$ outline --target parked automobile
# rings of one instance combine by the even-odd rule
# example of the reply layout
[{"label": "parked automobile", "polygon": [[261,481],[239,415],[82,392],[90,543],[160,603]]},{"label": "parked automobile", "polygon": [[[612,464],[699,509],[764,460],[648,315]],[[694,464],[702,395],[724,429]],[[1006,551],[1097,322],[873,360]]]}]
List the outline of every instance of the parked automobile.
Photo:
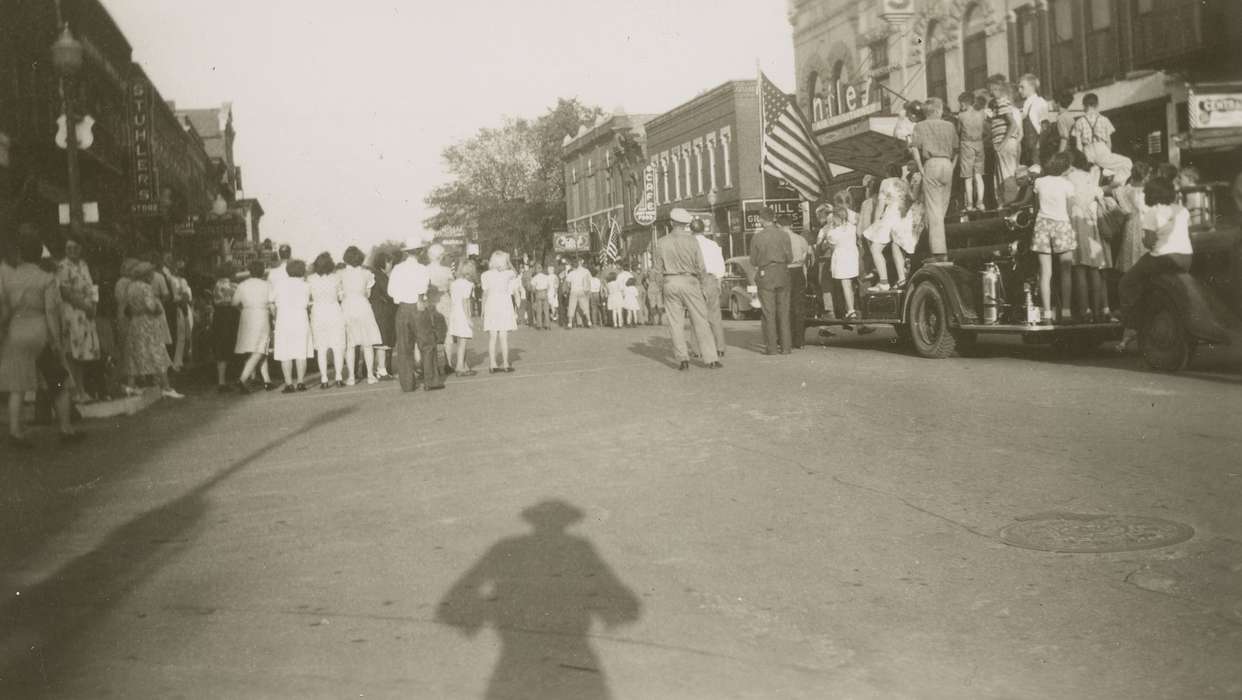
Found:
[{"label": "parked automobile", "polygon": [[726,309],[733,320],[745,320],[760,309],[757,287],[755,281],[755,270],[747,257],[734,257],[725,261],[726,273],[721,282],[721,294],[720,303],[722,311]]}]

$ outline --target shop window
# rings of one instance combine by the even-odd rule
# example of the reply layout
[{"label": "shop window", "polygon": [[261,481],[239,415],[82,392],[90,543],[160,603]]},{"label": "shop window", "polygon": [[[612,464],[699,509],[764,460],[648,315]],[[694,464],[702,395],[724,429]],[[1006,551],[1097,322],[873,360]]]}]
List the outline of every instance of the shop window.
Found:
[{"label": "shop window", "polygon": [[1089,82],[1095,82],[1111,76],[1119,70],[1119,54],[1113,27],[1113,13],[1112,0],[1088,0],[1086,16],[1087,26],[1087,39],[1086,64]]},{"label": "shop window", "polygon": [[944,46],[943,26],[939,22],[935,22],[929,27],[926,45],[928,49],[925,66],[927,97],[938,97],[948,105],[946,60]]},{"label": "shop window", "polygon": [[1076,27],[1078,20],[1075,16],[1080,6],[1077,0],[1051,0],[1049,4],[1050,22],[1052,33],[1052,67],[1054,86],[1058,89],[1080,86],[1083,82],[1083,58],[1081,48],[1076,36]]},{"label": "shop window", "polygon": [[731,145],[731,130],[727,127],[721,130],[720,138],[724,185],[725,189],[733,187],[732,174]]},{"label": "shop window", "polygon": [[966,90],[973,90],[986,87],[988,73],[986,39],[986,34],[981,11],[977,3],[968,7],[963,24],[963,49],[965,86]]},{"label": "shop window", "polygon": [[1020,12],[1017,17],[1016,31],[1018,46],[1018,73],[1040,74],[1038,57],[1036,23],[1036,15],[1028,8]]}]

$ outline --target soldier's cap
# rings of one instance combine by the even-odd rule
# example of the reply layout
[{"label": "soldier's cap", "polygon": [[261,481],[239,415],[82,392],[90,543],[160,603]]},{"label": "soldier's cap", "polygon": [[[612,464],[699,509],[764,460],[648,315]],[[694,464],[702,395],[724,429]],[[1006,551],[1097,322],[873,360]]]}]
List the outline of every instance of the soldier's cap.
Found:
[{"label": "soldier's cap", "polygon": [[693,218],[687,210],[680,207],[678,207],[671,210],[669,216],[672,222],[680,224],[689,224],[692,222]]}]

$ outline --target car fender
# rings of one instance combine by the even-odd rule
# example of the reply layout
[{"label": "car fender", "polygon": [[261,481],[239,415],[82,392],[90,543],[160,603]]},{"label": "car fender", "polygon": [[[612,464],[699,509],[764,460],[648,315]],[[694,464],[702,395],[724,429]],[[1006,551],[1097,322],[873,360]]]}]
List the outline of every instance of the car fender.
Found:
[{"label": "car fender", "polygon": [[1173,304],[1180,316],[1187,332],[1196,339],[1204,342],[1227,345],[1230,341],[1229,327],[1240,328],[1242,324],[1219,298],[1188,272],[1162,274],[1154,278],[1145,296],[1157,293],[1165,295]]},{"label": "car fender", "polygon": [[[946,304],[956,324],[975,322],[978,316],[973,304],[965,301],[974,297],[974,287],[977,282],[977,275],[957,265],[930,264],[922,267],[911,276],[907,289],[911,291],[919,284],[928,281],[937,286],[945,296]],[[907,293],[903,317],[909,319],[909,300],[912,295]]]}]

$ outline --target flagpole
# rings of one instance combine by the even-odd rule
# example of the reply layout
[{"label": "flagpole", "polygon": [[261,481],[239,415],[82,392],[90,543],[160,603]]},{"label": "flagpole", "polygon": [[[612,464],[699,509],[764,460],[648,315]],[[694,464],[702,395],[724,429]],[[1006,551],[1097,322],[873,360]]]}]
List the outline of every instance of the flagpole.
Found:
[{"label": "flagpole", "polygon": [[[760,150],[759,168],[760,172],[762,207],[767,206],[766,164],[766,128],[763,89],[764,78],[759,58],[756,57],[755,62],[757,74],[756,89],[759,100]],[[745,227],[745,212],[743,207],[742,216],[743,230]]]}]

